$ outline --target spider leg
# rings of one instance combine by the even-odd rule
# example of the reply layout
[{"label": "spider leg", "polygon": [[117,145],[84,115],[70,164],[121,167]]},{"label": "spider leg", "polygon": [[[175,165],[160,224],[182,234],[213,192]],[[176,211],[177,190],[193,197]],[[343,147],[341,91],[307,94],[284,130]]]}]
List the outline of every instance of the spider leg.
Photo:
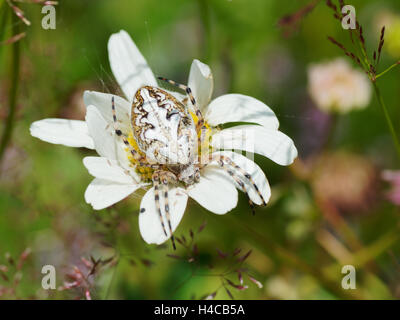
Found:
[{"label": "spider leg", "polygon": [[155,203],[157,211],[158,211],[159,217],[162,227],[164,234],[168,237],[164,223],[160,205],[160,198],[159,189],[160,181],[159,172],[157,171],[153,174],[152,179],[154,187]]},{"label": "spider leg", "polygon": [[144,161],[147,159],[141,155],[131,146],[129,142],[118,127],[117,117],[116,114],[114,96],[112,96],[112,102],[111,100],[112,110],[113,122],[115,134],[121,138],[129,150],[134,159],[137,160],[140,166],[149,167],[155,169],[159,168],[160,166],[161,165],[155,164],[150,164]]},{"label": "spider leg", "polygon": [[221,167],[223,169],[231,176],[242,189],[242,190],[246,195],[248,199],[249,205],[251,209],[253,215],[255,215],[255,206],[249,195],[248,191],[245,185],[235,172],[227,167],[223,161],[224,160],[219,160],[218,163]]},{"label": "spider leg", "polygon": [[168,186],[169,182],[177,180],[175,176],[175,175],[170,172],[163,171],[162,173],[161,171],[162,178],[161,178],[164,194],[164,198],[165,212],[168,225],[171,236],[171,239],[174,250],[176,250],[176,247],[172,229],[170,212],[168,192],[169,188]]},{"label": "spider leg", "polygon": [[192,93],[192,90],[188,86],[181,84],[178,83],[172,80],[167,79],[163,77],[158,77],[159,80],[165,81],[174,86],[178,87],[183,90],[187,93],[194,108],[195,112],[195,113],[198,118],[197,128],[199,128],[203,127],[204,123],[204,118],[201,112],[196,103],[196,101]]},{"label": "spider leg", "polygon": [[176,250],[176,247],[174,237],[172,232],[172,228],[171,224],[169,208],[168,191],[168,186],[169,185],[165,184],[163,186],[164,191],[164,195],[165,211],[169,229],[170,230],[172,245],[173,245],[173,249]]},{"label": "spider leg", "polygon": [[[259,189],[257,185],[252,178],[250,174],[245,171],[245,170],[235,163],[228,157],[223,155],[210,155],[209,158],[209,162],[214,161],[214,160],[225,170],[231,175],[247,195],[249,199],[250,206],[254,208],[254,205],[251,200],[244,184],[240,179],[235,173],[235,172],[226,167],[225,165],[231,166],[233,168],[243,175],[251,184],[255,190],[262,201],[262,205],[265,206],[266,202]],[[239,183],[237,179],[239,179],[240,183]]]},{"label": "spider leg", "polygon": [[155,199],[156,209],[157,209],[164,234],[168,237],[161,209],[160,200],[160,182],[161,184],[161,188],[163,192],[164,202],[164,206],[165,214],[168,225],[169,231],[170,231],[171,239],[174,250],[176,250],[175,240],[173,234],[171,220],[169,202],[168,190],[168,186],[169,182],[177,180],[175,175],[170,172],[158,170],[159,171],[154,172],[152,179],[153,180]]}]

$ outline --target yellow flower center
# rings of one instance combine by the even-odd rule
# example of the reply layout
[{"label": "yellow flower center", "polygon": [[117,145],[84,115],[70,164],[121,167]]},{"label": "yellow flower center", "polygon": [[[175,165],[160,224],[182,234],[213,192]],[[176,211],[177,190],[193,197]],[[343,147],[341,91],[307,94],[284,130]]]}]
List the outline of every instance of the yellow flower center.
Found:
[{"label": "yellow flower center", "polygon": [[[204,134],[203,132],[203,139],[198,147],[198,155],[202,156],[202,152],[203,153],[207,154],[212,151],[211,142],[211,137],[213,132],[212,129],[208,123],[204,119],[204,126],[206,129]],[[195,113],[191,111],[189,111],[190,114],[193,119],[196,126],[197,126],[199,120]],[[203,130],[199,130],[198,134],[198,138],[201,139],[202,131]]]},{"label": "yellow flower center", "polygon": [[[154,170],[148,167],[142,166],[140,166],[138,160],[135,159],[128,148],[125,148],[126,153],[127,151],[128,158],[132,165],[136,167],[136,172],[140,175],[143,181],[147,181],[151,180],[152,174]],[[132,148],[142,156],[146,156],[143,153],[139,148],[137,143],[133,135],[132,131],[131,130],[127,139]]]}]

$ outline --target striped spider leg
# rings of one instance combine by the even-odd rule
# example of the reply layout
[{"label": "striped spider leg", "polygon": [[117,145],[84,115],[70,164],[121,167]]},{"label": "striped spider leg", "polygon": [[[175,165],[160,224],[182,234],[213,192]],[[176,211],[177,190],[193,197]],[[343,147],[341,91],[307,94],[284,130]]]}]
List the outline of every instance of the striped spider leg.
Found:
[{"label": "striped spider leg", "polygon": [[167,238],[168,236],[165,226],[164,221],[161,210],[160,199],[160,194],[159,190],[161,185],[164,201],[164,208],[166,219],[167,221],[172,243],[174,250],[176,250],[176,247],[172,229],[170,211],[168,193],[170,183],[177,183],[177,177],[172,172],[160,170],[158,170],[153,173],[152,178],[153,183],[154,187],[155,200],[156,208],[158,212],[163,231]]},{"label": "striped spider leg", "polygon": [[255,206],[249,195],[248,191],[244,183],[238,173],[242,175],[250,183],[257,193],[260,198],[262,202],[261,206],[266,206],[266,202],[259,189],[259,188],[252,178],[250,174],[234,162],[229,157],[219,154],[217,155],[208,155],[208,159],[204,165],[205,166],[211,162],[216,161],[218,165],[228,173],[235,181],[241,188],[246,195],[248,199],[253,215],[255,214]]}]

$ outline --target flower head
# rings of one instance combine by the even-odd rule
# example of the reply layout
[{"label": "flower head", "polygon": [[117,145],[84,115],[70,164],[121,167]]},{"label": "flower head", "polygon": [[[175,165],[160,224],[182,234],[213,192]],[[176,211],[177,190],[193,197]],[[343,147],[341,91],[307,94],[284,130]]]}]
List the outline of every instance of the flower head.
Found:
[{"label": "flower head", "polygon": [[330,62],[319,64],[312,64],[308,70],[308,76],[309,80],[308,89],[310,95],[313,100],[320,109],[326,112],[334,112],[345,113],[357,109],[361,109],[367,106],[371,97],[371,86],[368,77],[360,71],[353,69],[347,61],[341,58],[338,58]]},{"label": "flower head", "polygon": [[[89,185],[85,193],[85,200],[97,210],[102,209],[117,203],[137,190],[143,188],[147,190],[140,203],[139,226],[142,237],[148,243],[161,244],[170,237],[182,218],[189,196],[209,211],[218,214],[225,214],[236,206],[238,199],[236,187],[246,192],[252,203],[259,204],[267,202],[270,196],[270,188],[265,175],[258,165],[243,155],[229,150],[234,149],[257,153],[267,157],[281,165],[290,165],[298,154],[292,140],[278,130],[279,122],[271,109],[259,100],[248,96],[237,94],[229,94],[221,96],[211,101],[213,86],[213,79],[210,67],[196,59],[192,62],[188,81],[193,97],[188,98],[183,94],[163,89],[171,100],[176,100],[188,110],[185,114],[190,115],[190,122],[202,128],[197,132],[200,141],[198,156],[199,160],[192,163],[199,169],[200,177],[195,182],[187,183],[183,180],[173,179],[165,183],[168,187],[168,197],[161,193],[165,206],[160,206],[158,191],[160,187],[154,177],[158,171],[153,168],[161,164],[151,164],[146,157],[150,154],[143,147],[134,130],[136,128],[131,119],[135,95],[144,86],[156,89],[160,87],[146,61],[128,34],[124,30],[110,36],[108,44],[109,57],[112,71],[126,98],[88,90],[84,94],[84,101],[87,108],[85,121],[58,119],[45,119],[31,124],[31,134],[45,141],[75,147],[83,147],[96,150],[100,157],[84,157],[83,162],[89,172],[95,178]],[[247,124],[222,130],[218,126],[233,122],[242,122]],[[175,176],[176,166],[161,165],[168,172],[167,177]],[[199,114],[189,102],[195,99]],[[170,223],[171,230],[167,233],[164,227]],[[148,133],[154,136],[157,128],[153,128]],[[178,166],[181,174],[187,167]],[[200,112],[205,119],[200,121]],[[115,111],[111,108],[113,102]],[[154,116],[149,111],[149,117]]]}]

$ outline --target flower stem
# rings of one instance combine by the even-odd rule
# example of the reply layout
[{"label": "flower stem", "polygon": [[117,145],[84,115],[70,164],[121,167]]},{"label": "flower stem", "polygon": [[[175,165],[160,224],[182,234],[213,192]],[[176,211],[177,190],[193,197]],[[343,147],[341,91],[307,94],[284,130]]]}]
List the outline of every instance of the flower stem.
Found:
[{"label": "flower stem", "polygon": [[400,159],[400,144],[396,133],[390,116],[387,108],[384,101],[379,89],[379,88],[374,80],[373,84],[376,95],[379,103],[382,109],[393,140],[397,152]]},{"label": "flower stem", "polygon": [[328,150],[332,147],[334,140],[334,139],[336,132],[338,122],[339,114],[335,112],[331,115],[329,126],[329,131],[327,132],[325,140],[322,145],[322,150],[324,151]]},{"label": "flower stem", "polygon": [[3,11],[2,14],[0,25],[0,41],[2,41],[4,37],[5,33],[7,18],[9,11],[9,9],[8,11],[5,5],[5,2],[3,2],[0,6],[0,12]]},{"label": "flower stem", "polygon": [[380,73],[374,77],[376,78],[374,79],[377,79],[385,74],[389,71],[396,67],[396,66],[400,65],[400,61],[397,62],[393,64],[385,70]]},{"label": "flower stem", "polygon": [[[15,118],[16,112],[16,106],[18,87],[19,78],[20,62],[20,41],[15,41],[17,42],[12,43],[12,61],[10,73],[11,84],[9,94],[9,106],[8,115],[5,124],[2,137],[0,143],[0,163],[4,155],[5,150],[11,138],[14,125]],[[13,37],[19,33],[19,23],[18,19],[16,15],[12,15],[12,29]]]},{"label": "flower stem", "polygon": [[202,23],[204,30],[204,51],[203,56],[204,60],[206,63],[210,63],[212,52],[211,26],[210,11],[208,0],[198,0],[199,10],[200,8],[199,12]]},{"label": "flower stem", "polygon": [[[0,43],[3,42],[4,37],[5,39],[7,21],[8,19],[8,15],[10,12],[6,6],[4,1],[0,7],[1,16],[0,25]],[[1,57],[2,50],[4,47],[4,45],[0,45],[0,59]]]}]

